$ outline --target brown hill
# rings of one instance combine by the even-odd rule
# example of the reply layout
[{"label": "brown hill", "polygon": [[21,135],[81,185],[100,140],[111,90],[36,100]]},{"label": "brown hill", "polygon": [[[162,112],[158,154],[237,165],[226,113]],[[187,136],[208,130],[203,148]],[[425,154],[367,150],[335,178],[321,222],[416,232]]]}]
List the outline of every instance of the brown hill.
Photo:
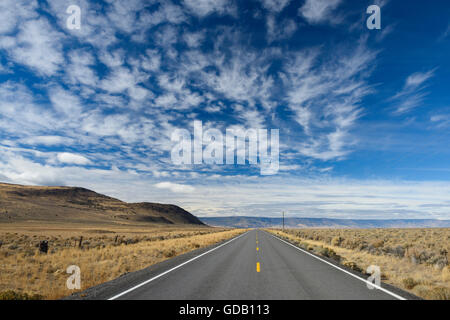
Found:
[{"label": "brown hill", "polygon": [[0,223],[43,221],[68,223],[72,222],[79,223],[117,223],[121,224],[138,223],[143,223],[179,225],[203,225],[203,223],[193,215],[178,206],[153,203],[127,203],[114,198],[103,195],[87,189],[74,187],[57,187],[25,186],[0,183]]}]

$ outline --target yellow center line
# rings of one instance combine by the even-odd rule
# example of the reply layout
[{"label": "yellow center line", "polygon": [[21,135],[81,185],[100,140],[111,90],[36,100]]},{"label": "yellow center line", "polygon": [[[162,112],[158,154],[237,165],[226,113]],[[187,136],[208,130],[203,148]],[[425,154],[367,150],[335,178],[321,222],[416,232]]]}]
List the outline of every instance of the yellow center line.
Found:
[{"label": "yellow center line", "polygon": [[258,234],[256,231],[256,243],[257,247],[256,245],[256,250],[259,251],[258,242]]},{"label": "yellow center line", "polygon": [[[256,270],[259,274],[260,270],[260,264],[261,263],[257,262],[256,266]],[[256,232],[256,243],[257,247],[256,245],[256,250],[259,251],[258,242],[258,235]]]}]

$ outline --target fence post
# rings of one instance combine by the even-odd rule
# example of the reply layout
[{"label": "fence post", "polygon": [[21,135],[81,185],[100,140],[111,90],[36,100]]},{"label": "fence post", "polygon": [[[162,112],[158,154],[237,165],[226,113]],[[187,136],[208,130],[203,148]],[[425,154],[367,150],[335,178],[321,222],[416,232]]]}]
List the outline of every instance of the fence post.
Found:
[{"label": "fence post", "polygon": [[48,250],[48,241],[46,240],[42,240],[44,241],[40,241],[39,246],[39,251],[43,253],[47,254]]}]

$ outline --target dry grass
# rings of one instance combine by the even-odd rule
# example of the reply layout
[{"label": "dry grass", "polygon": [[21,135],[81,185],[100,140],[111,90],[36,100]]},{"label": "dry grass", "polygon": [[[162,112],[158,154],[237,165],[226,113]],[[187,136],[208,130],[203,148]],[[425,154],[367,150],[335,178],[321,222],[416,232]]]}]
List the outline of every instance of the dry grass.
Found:
[{"label": "dry grass", "polygon": [[450,247],[450,229],[445,229],[322,229],[280,230],[267,230],[273,233],[295,242],[300,246],[306,249],[333,259],[355,270],[364,271],[371,265],[377,265],[381,267],[383,281],[399,287],[425,299],[437,299],[450,300],[450,269],[448,259],[448,254]]},{"label": "dry grass", "polygon": [[[91,229],[84,227],[55,227],[44,230],[29,226],[15,227],[16,232],[12,232],[8,227],[0,226],[0,299],[30,299],[37,298],[54,299],[66,296],[73,293],[66,288],[66,281],[69,276],[66,272],[68,265],[78,265],[81,270],[82,290],[90,287],[116,278],[125,273],[142,269],[151,265],[198,248],[202,248],[232,237],[244,231],[199,227],[201,228],[152,228],[142,229],[136,228],[122,229],[104,228]],[[49,240],[49,250],[48,254],[39,253],[38,244],[40,240]],[[81,235],[83,237],[82,248],[78,247]]]}]

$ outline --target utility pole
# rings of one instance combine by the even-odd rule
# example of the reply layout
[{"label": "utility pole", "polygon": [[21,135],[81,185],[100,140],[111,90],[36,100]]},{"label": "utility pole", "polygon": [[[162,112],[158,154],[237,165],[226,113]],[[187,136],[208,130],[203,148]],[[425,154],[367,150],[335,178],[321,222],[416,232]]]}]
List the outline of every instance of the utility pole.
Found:
[{"label": "utility pole", "polygon": [[283,218],[282,220],[283,222],[283,230],[284,232],[284,227],[285,223],[284,220],[284,214],[285,216],[284,212],[284,210],[282,214]]}]

